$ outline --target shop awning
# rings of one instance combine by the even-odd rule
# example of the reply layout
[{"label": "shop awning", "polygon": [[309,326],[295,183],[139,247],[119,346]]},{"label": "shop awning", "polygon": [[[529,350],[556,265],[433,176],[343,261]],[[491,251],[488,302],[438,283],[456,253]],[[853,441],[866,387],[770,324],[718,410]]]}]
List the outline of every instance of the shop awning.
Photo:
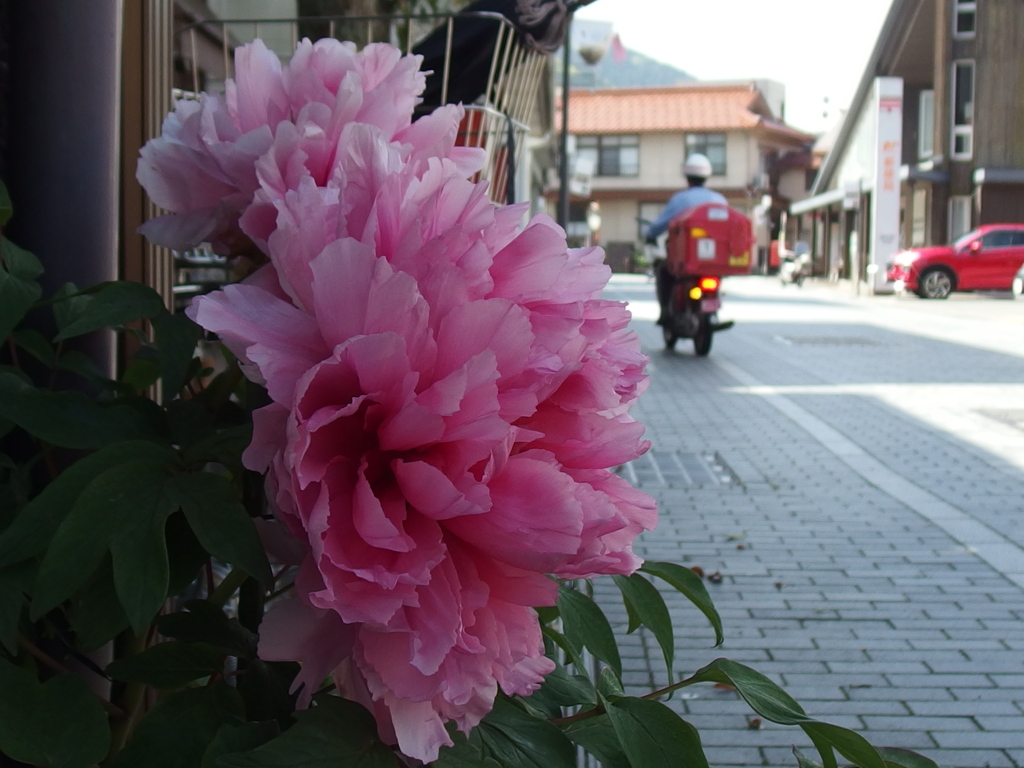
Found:
[{"label": "shop awning", "polygon": [[815,210],[836,204],[841,203],[844,197],[844,191],[841,189],[833,189],[791,204],[789,210],[792,215],[797,215]]},{"label": "shop awning", "polygon": [[976,184],[1020,184],[1024,183],[1024,169],[986,168],[976,168],[973,173],[973,182]]},{"label": "shop awning", "polygon": [[918,181],[927,182],[935,184],[948,183],[949,179],[949,175],[947,171],[943,170],[918,166],[911,166],[905,165],[900,167],[900,177],[901,181]]}]

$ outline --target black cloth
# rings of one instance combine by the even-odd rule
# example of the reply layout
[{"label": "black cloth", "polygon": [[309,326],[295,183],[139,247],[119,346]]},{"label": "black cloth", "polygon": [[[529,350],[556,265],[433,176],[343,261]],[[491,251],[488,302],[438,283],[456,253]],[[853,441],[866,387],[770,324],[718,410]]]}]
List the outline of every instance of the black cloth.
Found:
[{"label": "black cloth", "polygon": [[660,309],[660,313],[657,324],[662,324],[670,313],[669,311],[673,290],[675,286],[675,277],[668,271],[666,259],[656,259],[653,265],[656,287],[656,293]]},{"label": "black cloth", "polygon": [[[519,42],[543,53],[553,52],[564,38],[568,14],[563,0],[477,0],[464,8],[454,17],[449,79],[446,103],[473,104],[486,89],[500,24],[497,19],[468,15],[474,12],[489,12],[501,14],[515,25]],[[446,47],[448,34],[447,23],[443,23],[413,48],[412,52],[423,56],[422,71],[433,71],[427,77],[423,103],[416,109],[419,114],[429,113],[441,105]]]}]

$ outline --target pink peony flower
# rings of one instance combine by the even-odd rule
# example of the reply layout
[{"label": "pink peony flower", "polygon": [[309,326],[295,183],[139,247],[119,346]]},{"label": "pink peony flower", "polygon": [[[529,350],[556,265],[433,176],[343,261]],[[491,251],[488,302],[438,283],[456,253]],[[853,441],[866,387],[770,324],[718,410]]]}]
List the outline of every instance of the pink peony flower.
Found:
[{"label": "pink peony flower", "polygon": [[[303,705],[328,674],[344,695],[366,704],[405,754],[430,762],[449,738],[446,721],[468,732],[492,708],[496,693],[530,694],[550,669],[534,607],[554,604],[557,578],[632,572],[640,563],[630,548],[636,535],[656,525],[655,503],[608,469],[641,455],[649,447],[628,410],[646,386],[643,358],[623,304],[598,298],[610,274],[599,249],[569,250],[562,230],[544,215],[521,227],[522,206],[496,208],[486,197],[486,185],[466,180],[473,157],[453,147],[461,109],[445,108],[411,125],[408,116],[423,80],[389,49],[355,55],[349,46],[303,47],[280,77],[255,46],[239,54],[238,83],[227,99],[237,130],[255,130],[283,114],[265,152],[255,162],[259,186],[240,218],[242,229],[265,248],[271,263],[245,281],[196,300],[188,314],[230,346],[250,378],[265,385],[273,404],[254,413],[254,437],[244,456],[247,467],[267,474],[267,492],[278,518],[303,548],[295,595],[276,604],[264,619],[259,647],[262,658],[303,662],[297,682]],[[363,94],[359,109],[340,103]],[[366,55],[362,70],[349,63]]]},{"label": "pink peony flower", "polygon": [[[404,56],[392,46],[374,43],[357,52],[353,44],[325,38],[314,43],[303,39],[287,67],[259,40],[235,50],[236,79],[227,81],[225,98],[202,93],[199,100],[179,100],[164,124],[162,134],[143,148],[136,176],[154,202],[171,213],[147,221],[139,230],[152,242],[177,250],[187,250],[208,241],[218,253],[230,254],[244,250],[251,239],[264,252],[269,231],[259,214],[268,210],[258,207],[250,211],[248,227],[238,221],[262,186],[266,188],[260,199],[265,203],[299,186],[301,177],[310,176],[321,187],[330,179],[345,126],[353,122],[375,126],[410,153],[413,144],[427,147],[444,139],[429,122],[413,130],[410,118],[426,79],[418,70],[421,56]],[[482,162],[480,150],[461,149],[454,153],[459,162],[475,171]],[[280,166],[274,161],[285,153],[289,161]]]}]

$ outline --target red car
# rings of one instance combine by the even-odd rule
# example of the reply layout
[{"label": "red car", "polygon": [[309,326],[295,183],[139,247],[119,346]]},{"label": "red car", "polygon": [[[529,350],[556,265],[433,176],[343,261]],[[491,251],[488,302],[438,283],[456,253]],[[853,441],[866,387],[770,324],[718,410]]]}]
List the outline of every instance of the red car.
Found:
[{"label": "red car", "polygon": [[897,291],[910,290],[925,298],[945,299],[952,291],[995,290],[1010,290],[1015,276],[1024,264],[1024,224],[988,224],[980,227],[962,236],[951,245],[914,248],[897,253],[887,272],[888,281],[895,282]]}]

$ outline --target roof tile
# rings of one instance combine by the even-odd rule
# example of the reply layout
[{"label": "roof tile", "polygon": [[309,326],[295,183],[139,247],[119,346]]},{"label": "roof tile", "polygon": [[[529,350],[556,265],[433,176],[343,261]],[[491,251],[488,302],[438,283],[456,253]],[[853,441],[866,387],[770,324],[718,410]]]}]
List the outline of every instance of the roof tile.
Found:
[{"label": "roof tile", "polygon": [[650,88],[575,89],[570,92],[569,111],[569,130],[575,134],[597,134],[729,130],[755,128],[765,118],[774,123],[753,83],[719,85],[699,84]]}]

